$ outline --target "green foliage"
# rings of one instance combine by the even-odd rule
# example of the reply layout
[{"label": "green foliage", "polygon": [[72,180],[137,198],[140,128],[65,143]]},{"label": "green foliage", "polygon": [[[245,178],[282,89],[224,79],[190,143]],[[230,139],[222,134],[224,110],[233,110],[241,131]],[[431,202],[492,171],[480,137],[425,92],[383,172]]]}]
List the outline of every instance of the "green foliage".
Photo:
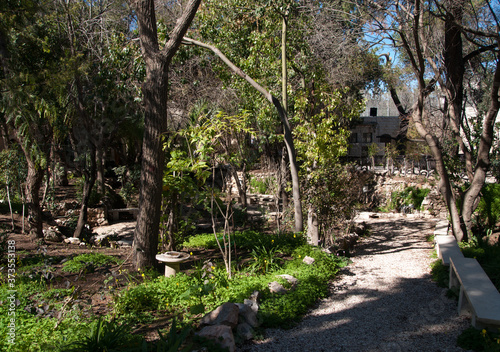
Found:
[{"label": "green foliage", "polygon": [[304,196],[307,202],[314,208],[319,220],[322,239],[331,244],[337,234],[334,231],[335,228],[347,229],[358,205],[363,185],[362,179],[356,170],[352,165],[326,164],[315,169],[303,179],[304,187]]},{"label": "green foliage", "polygon": [[77,273],[84,270],[91,272],[98,268],[109,265],[117,264],[121,261],[111,256],[96,252],[97,253],[89,253],[78,255],[67,261],[63,265],[62,271],[64,272]]},{"label": "green foliage", "polygon": [[127,206],[128,207],[137,206],[134,201],[135,197],[138,193],[139,184],[140,176],[140,169],[137,167],[130,169],[126,166],[121,166],[117,167],[113,167],[113,171],[118,178],[118,180],[122,185],[119,194],[122,198]]},{"label": "green foliage", "polygon": [[[52,318],[50,312],[56,311],[56,294],[50,297],[52,303],[46,304],[45,300],[51,294],[44,295],[47,286],[44,281],[32,279],[26,273],[20,272],[16,277],[14,293],[6,282],[2,282],[0,286],[0,301],[5,303],[0,305],[0,333],[4,338],[0,339],[0,350],[16,352],[41,352],[57,350],[62,341],[71,341],[82,336],[82,331],[87,322],[82,320],[80,310],[76,307],[72,308],[58,323],[58,319]],[[10,320],[13,316],[10,305],[12,295],[14,295],[16,335],[14,345],[9,345],[6,337]],[[18,263],[19,269],[23,263]]]},{"label": "green foliage", "polygon": [[431,274],[434,281],[441,287],[448,287],[449,285],[449,267],[445,266],[442,262],[442,260],[438,259],[440,260],[436,260],[431,263]]},{"label": "green foliage", "polygon": [[[296,249],[293,254],[296,259],[287,263],[284,269],[279,272],[291,274],[299,280],[299,284],[294,290],[290,291],[285,295],[273,294],[266,291],[262,298],[259,313],[263,320],[262,327],[290,327],[298,321],[302,315],[306,313],[309,308],[317,299],[326,297],[328,293],[328,282],[334,278],[339,268],[348,264],[345,258],[323,252],[317,248],[306,245]],[[306,265],[302,261],[305,256],[309,256],[315,259],[314,265]]]},{"label": "green foliage", "polygon": [[277,246],[269,247],[262,245],[257,245],[252,251],[250,255],[254,259],[250,263],[249,267],[252,272],[259,273],[267,273],[271,271],[276,271],[281,267],[283,263],[283,259],[277,255],[282,254],[282,253]]},{"label": "green foliage", "polygon": [[[91,207],[96,207],[100,202],[103,196],[103,194],[101,194],[97,191],[96,187],[93,187],[89,198],[88,206]],[[83,192],[85,183],[85,179],[82,177],[78,178],[77,178],[75,183],[76,189],[76,196],[79,202],[81,202],[83,198]]]},{"label": "green foliage", "polygon": [[8,234],[5,232],[1,230],[0,231],[0,263],[7,261],[8,243]]},{"label": "green foliage", "polygon": [[[254,248],[259,247],[261,258],[267,258],[274,261],[278,260],[276,248],[282,249],[280,242],[288,246],[290,258],[283,258],[281,265],[262,265],[257,273],[242,271],[234,273],[231,279],[227,279],[224,267],[209,262],[198,265],[190,276],[180,273],[173,277],[162,277],[134,286],[115,294],[115,313],[120,316],[138,319],[146,310],[164,314],[171,312],[185,312],[184,318],[186,322],[205,310],[210,310],[225,302],[241,302],[257,290],[264,293],[259,314],[267,327],[288,326],[301,317],[316,300],[328,294],[328,281],[336,275],[338,268],[348,264],[345,258],[327,254],[305,243],[302,236],[294,235],[282,236],[261,235],[256,239],[253,232],[248,232],[246,239],[252,238],[250,244],[245,242],[247,247]],[[276,280],[276,275],[286,273],[299,279],[299,286],[284,296],[269,294],[268,283]],[[306,265],[302,261],[305,256],[312,256],[315,260],[314,265]],[[291,250],[290,243],[295,244]]]},{"label": "green foliage", "polygon": [[183,346],[190,332],[190,328],[184,328],[179,332],[177,332],[177,327],[176,320],[174,317],[169,333],[165,336],[158,331],[160,338],[159,342],[156,343],[152,351],[161,352],[186,352],[191,350],[191,345]]},{"label": "green foliage", "polygon": [[[463,242],[459,244],[465,257],[474,258],[477,260],[495,286],[500,290],[500,247],[498,244],[492,245],[488,244],[487,240],[483,240],[483,236],[479,234],[475,236],[470,236],[469,242]],[[489,236],[486,234],[485,239]]]},{"label": "green foliage", "polygon": [[272,189],[272,184],[276,182],[274,178],[271,177],[269,178],[260,179],[256,178],[251,178],[250,181],[250,186],[252,190],[254,193],[263,194],[269,194],[271,189]]},{"label": "green foliage", "polygon": [[486,224],[486,227],[493,228],[500,220],[500,184],[485,184],[482,189],[482,196],[476,211],[478,216],[477,223],[480,224]]},{"label": "green foliage", "polygon": [[23,190],[22,188],[22,184],[25,180],[27,175],[27,166],[25,157],[19,149],[13,146],[9,149],[5,149],[0,152],[0,187],[3,194],[3,191],[7,192],[7,186],[9,189],[9,194],[2,197],[5,200],[18,201],[22,199]]},{"label": "green foliage", "polygon": [[108,321],[100,317],[89,326],[88,330],[88,334],[80,340],[74,342],[62,347],[60,351],[69,352],[89,352],[87,351],[104,352],[133,351],[137,351],[137,348],[132,347],[134,343],[131,338],[130,331],[130,327],[125,324],[120,324],[114,320]]},{"label": "green foliage", "polygon": [[500,350],[500,334],[496,332],[497,333],[489,332],[485,329],[481,330],[471,327],[461,333],[457,340],[457,345],[462,348],[466,350],[470,350],[478,352],[495,352]]},{"label": "green foliage", "polygon": [[390,209],[401,210],[402,207],[412,205],[414,209],[419,210],[421,209],[421,206],[424,199],[429,193],[431,189],[423,188],[418,188],[411,186],[401,191],[391,192],[391,199],[387,207]]},{"label": "green foliage", "polygon": [[[273,247],[279,247],[283,253],[290,253],[293,249],[306,243],[307,241],[304,234],[289,233],[275,234],[267,234],[249,230],[241,232],[235,232],[232,236],[232,243],[239,248],[249,250],[253,250],[256,243],[268,248]],[[189,238],[182,246],[186,249],[193,248],[201,248],[212,249],[217,248],[217,244],[213,234],[200,234]]]}]

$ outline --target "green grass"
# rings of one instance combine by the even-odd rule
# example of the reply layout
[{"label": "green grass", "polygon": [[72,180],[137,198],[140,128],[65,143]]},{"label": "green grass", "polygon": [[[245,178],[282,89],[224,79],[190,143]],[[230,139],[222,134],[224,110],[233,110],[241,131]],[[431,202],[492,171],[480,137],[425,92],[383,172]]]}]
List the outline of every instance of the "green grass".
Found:
[{"label": "green grass", "polygon": [[76,256],[63,264],[62,272],[78,273],[85,269],[90,272],[94,271],[97,268],[103,267],[109,265],[113,265],[121,263],[120,260],[112,256],[105,255],[101,253],[87,253]]}]

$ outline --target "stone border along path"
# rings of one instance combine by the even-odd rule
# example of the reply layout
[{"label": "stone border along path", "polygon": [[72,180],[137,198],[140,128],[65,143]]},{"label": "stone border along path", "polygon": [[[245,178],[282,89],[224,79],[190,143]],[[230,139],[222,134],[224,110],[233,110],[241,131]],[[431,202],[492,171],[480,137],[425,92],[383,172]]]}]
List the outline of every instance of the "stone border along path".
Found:
[{"label": "stone border along path", "polygon": [[425,239],[433,233],[437,219],[422,219],[391,214],[378,214],[381,218],[371,218],[364,213],[371,234],[361,239],[356,246],[352,264],[340,271],[337,279],[332,283],[330,296],[320,302],[318,306],[309,312],[299,325],[289,330],[269,329],[264,332],[264,339],[242,347],[239,351],[252,352],[268,351],[277,352],[321,352],[346,351],[353,352],[382,351],[464,351],[455,344],[459,334],[470,326],[470,318],[457,315],[456,301],[446,298],[446,289],[438,287],[431,279],[430,268],[433,244]]}]

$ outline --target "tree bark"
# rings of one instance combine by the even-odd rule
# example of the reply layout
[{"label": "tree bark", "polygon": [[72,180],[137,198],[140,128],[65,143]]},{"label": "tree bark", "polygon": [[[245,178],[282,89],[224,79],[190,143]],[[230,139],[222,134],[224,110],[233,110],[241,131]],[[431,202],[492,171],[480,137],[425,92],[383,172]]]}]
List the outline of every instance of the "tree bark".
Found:
[{"label": "tree bark", "polygon": [[307,236],[309,244],[316,246],[319,244],[319,224],[317,216],[316,211],[312,205],[309,205],[308,210],[308,217]]},{"label": "tree bark", "polygon": [[465,194],[463,201],[462,214],[466,229],[469,233],[472,227],[471,218],[477,204],[477,200],[481,190],[484,185],[486,178],[486,173],[490,165],[490,160],[489,155],[493,141],[495,120],[498,115],[500,107],[499,95],[500,83],[500,60],[497,61],[492,88],[490,96],[490,106],[483,122],[482,133],[478,149],[477,162],[475,166],[474,175],[469,188]]},{"label": "tree bark", "polygon": [[290,170],[292,181],[292,190],[294,205],[295,232],[303,232],[303,219],[298,171],[298,168],[296,160],[296,154],[290,127],[286,112],[278,99],[261,86],[234,64],[218,49],[214,46],[185,37],[183,41],[187,44],[193,44],[208,49],[212,51],[238,75],[249,83],[269,101],[275,106],[280,117],[284,130],[284,137],[285,143],[289,157],[290,165]]},{"label": "tree bark", "polygon": [[41,211],[39,195],[44,173],[44,169],[40,168],[29,156],[25,151],[28,167],[28,172],[25,186],[26,200],[28,223],[28,234],[32,239],[39,238],[43,238],[42,219],[42,211]]},{"label": "tree bark", "polygon": [[135,268],[154,267],[158,264],[155,258],[158,248],[159,225],[161,212],[162,179],[164,164],[164,155],[162,134],[166,132],[167,126],[167,106],[168,72],[170,61],[178,49],[185,34],[196,13],[201,0],[189,0],[182,15],[171,33],[168,41],[161,51],[159,45],[154,0],[132,0],[132,5],[137,15],[142,54],[146,65],[146,78],[143,84],[143,102],[145,107],[144,124],[144,130],[139,198],[139,212],[134,234],[133,259]]},{"label": "tree bark", "polygon": [[84,166],[84,183],[82,195],[82,202],[81,206],[78,220],[77,225],[74,232],[73,237],[77,238],[81,238],[85,226],[87,222],[88,214],[88,207],[91,194],[93,188],[96,180],[97,167],[96,164],[96,150],[95,146],[91,144],[90,147],[90,169],[87,170]]}]

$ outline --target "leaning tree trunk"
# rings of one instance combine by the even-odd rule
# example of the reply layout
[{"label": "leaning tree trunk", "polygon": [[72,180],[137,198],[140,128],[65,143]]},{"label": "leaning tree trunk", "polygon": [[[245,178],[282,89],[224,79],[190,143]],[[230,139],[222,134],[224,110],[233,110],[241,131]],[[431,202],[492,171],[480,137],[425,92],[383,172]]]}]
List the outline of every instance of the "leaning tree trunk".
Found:
[{"label": "leaning tree trunk", "polygon": [[86,172],[82,195],[82,203],[78,220],[76,228],[74,232],[73,237],[77,238],[81,238],[86,222],[87,224],[88,211],[88,207],[91,194],[93,188],[96,180],[96,148],[92,144],[90,155],[90,169]]},{"label": "leaning tree trunk", "polygon": [[290,172],[292,180],[292,192],[294,203],[295,232],[303,232],[303,219],[298,168],[296,157],[296,153],[291,130],[286,112],[279,100],[268,91],[260,85],[233,63],[217,48],[211,45],[185,37],[183,41],[187,44],[191,44],[208,49],[215,53],[223,62],[231,68],[231,70],[249,83],[271,103],[274,105],[280,117],[284,130],[284,138],[285,144],[289,158],[290,168]]},{"label": "leaning tree trunk", "polygon": [[497,64],[490,96],[490,106],[487,114],[483,122],[482,133],[478,150],[477,162],[475,168],[471,184],[464,197],[462,208],[462,214],[466,229],[469,233],[472,226],[471,221],[473,211],[474,212],[480,192],[485,182],[486,177],[486,173],[490,165],[489,155],[493,141],[494,131],[494,124],[500,108],[499,94],[500,84],[500,60]]},{"label": "leaning tree trunk", "polygon": [[413,115],[413,121],[418,132],[425,140],[430,149],[432,155],[436,163],[436,171],[440,177],[439,186],[438,186],[447,206],[450,216],[453,233],[458,243],[459,242],[466,240],[466,233],[463,232],[459,213],[457,208],[456,201],[451,185],[448,173],[445,166],[443,156],[436,137],[431,135],[428,130],[424,126],[422,121],[425,114],[423,106],[423,97],[420,97],[419,101]]}]

